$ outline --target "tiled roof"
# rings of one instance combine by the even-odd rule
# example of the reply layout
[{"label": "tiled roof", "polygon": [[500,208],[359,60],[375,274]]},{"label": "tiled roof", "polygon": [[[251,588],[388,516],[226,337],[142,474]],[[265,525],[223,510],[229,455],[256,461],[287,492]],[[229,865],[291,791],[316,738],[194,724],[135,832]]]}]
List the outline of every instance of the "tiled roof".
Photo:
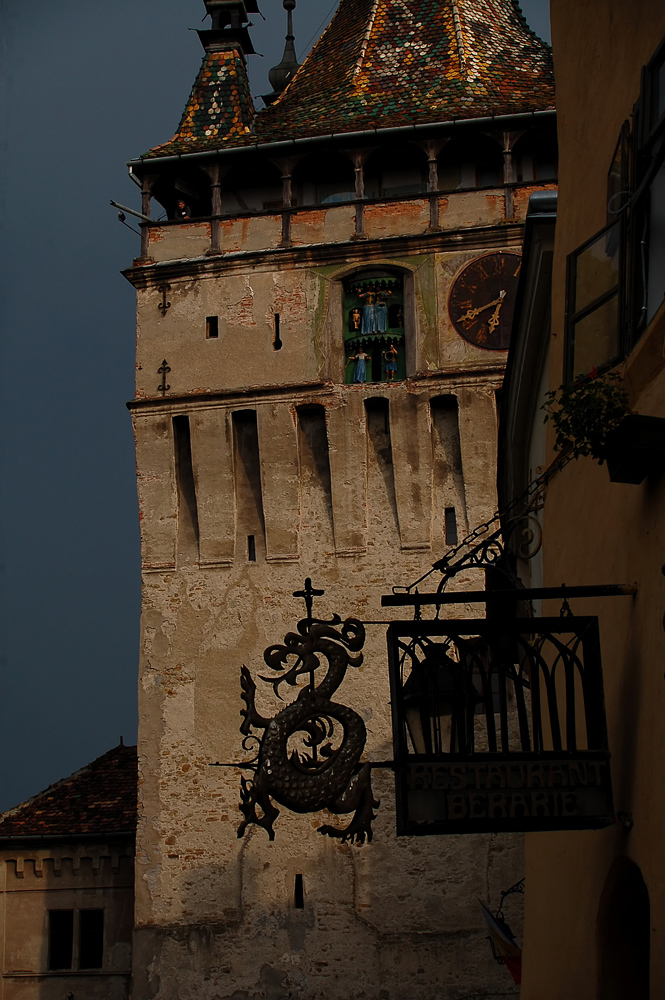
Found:
[{"label": "tiled roof", "polygon": [[137,751],[135,746],[119,745],[72,775],[57,782],[28,800],[0,815],[0,837],[60,836],[66,837],[127,832],[135,830],[137,813]]},{"label": "tiled roof", "polygon": [[256,112],[252,100],[243,59],[236,50],[206,52],[203,61],[175,136],[168,142],[150,151],[149,156],[161,156],[209,147],[216,148],[225,144],[241,144],[245,138],[251,137],[250,126]]},{"label": "tiled roof", "polygon": [[150,156],[312,136],[342,132],[545,110],[554,108],[554,87],[551,51],[528,27],[517,0],[342,0],[334,18],[280,98],[268,108],[257,113],[250,131],[178,134],[170,143],[151,151]]}]

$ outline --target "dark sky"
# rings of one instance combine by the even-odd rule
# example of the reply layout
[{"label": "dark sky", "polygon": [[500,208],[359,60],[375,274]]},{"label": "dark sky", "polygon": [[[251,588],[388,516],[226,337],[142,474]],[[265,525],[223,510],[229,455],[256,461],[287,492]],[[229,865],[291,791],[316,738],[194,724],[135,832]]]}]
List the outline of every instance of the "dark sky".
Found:
[{"label": "dark sky", "polygon": [[[0,150],[1,287],[0,400],[2,411],[0,506],[1,587],[0,614],[0,809],[8,808],[88,762],[119,741],[135,742],[140,581],[134,457],[129,414],[123,404],[133,396],[134,291],[119,273],[138,252],[138,237],[117,222],[109,198],[138,208],[138,191],[128,178],[123,162],[172,137],[200,62],[202,50],[195,32],[205,11],[201,0],[57,0],[0,0],[2,51]],[[253,94],[268,93],[267,70],[281,58],[285,19],[280,0],[260,0],[266,23],[254,16],[253,45],[265,58],[249,57]],[[303,55],[331,17],[338,0],[299,0],[295,21],[297,54]],[[549,41],[549,0],[524,0],[522,6],[533,28]]]}]

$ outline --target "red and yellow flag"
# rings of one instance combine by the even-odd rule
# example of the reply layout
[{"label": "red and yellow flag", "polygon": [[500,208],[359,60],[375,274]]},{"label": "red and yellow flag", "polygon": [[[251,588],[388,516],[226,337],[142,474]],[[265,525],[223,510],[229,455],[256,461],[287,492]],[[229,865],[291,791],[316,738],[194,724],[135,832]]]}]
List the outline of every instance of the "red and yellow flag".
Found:
[{"label": "red and yellow flag", "polygon": [[494,917],[484,904],[480,902],[489,932],[490,939],[494,947],[495,954],[501,958],[516,984],[521,984],[522,950],[517,944],[507,924],[503,921]]}]

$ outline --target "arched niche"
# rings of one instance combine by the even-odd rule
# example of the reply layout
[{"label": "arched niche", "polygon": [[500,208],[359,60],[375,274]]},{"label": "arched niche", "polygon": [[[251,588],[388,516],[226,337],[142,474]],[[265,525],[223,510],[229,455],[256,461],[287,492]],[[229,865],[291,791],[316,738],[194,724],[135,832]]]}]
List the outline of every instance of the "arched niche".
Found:
[{"label": "arched niche", "polygon": [[212,198],[210,178],[204,170],[184,164],[179,164],[175,167],[162,171],[153,184],[151,195],[163,208],[168,219],[185,221],[189,219],[206,218],[212,214]]},{"label": "arched niche", "polygon": [[272,210],[279,211],[282,206],[282,187],[281,172],[275,164],[266,158],[258,156],[248,156],[239,160],[223,172],[221,180],[222,215],[234,215]]},{"label": "arched niche", "polygon": [[342,280],[342,300],[344,359],[344,380],[346,384],[387,383],[405,380],[409,368],[412,319],[411,314],[410,276],[397,269],[378,266],[350,272]]},{"label": "arched niche", "polygon": [[292,191],[298,205],[328,205],[353,201],[355,197],[355,173],[353,164],[347,156],[337,151],[332,150],[306,155],[294,168],[292,174]]},{"label": "arched niche", "polygon": [[649,893],[639,868],[635,863],[626,857],[617,857],[611,865],[600,899],[597,922],[597,1000],[650,1000],[650,945],[651,923]]},{"label": "arched niche", "polygon": [[421,148],[410,143],[403,143],[377,148],[368,158],[364,166],[364,186],[366,198],[386,198],[407,196],[427,192],[428,159]]},{"label": "arched niche", "polygon": [[503,151],[495,139],[481,134],[468,134],[450,139],[440,152],[438,159],[438,185],[440,191],[453,191],[466,189],[496,187],[503,184]]},{"label": "arched niche", "polygon": [[538,128],[527,131],[515,144],[513,148],[513,160],[515,168],[515,174],[518,181],[526,183],[536,181],[555,181],[557,177],[558,151],[555,129]]}]

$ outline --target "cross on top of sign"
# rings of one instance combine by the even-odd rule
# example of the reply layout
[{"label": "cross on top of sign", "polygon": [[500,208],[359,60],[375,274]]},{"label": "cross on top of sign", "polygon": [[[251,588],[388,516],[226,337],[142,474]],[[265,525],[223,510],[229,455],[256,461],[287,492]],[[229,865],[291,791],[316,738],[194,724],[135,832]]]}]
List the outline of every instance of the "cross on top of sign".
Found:
[{"label": "cross on top of sign", "polygon": [[305,600],[307,615],[307,620],[308,624],[311,624],[313,619],[312,617],[313,599],[316,596],[321,596],[326,592],[322,589],[316,589],[312,587],[311,578],[307,577],[305,581],[304,589],[292,593],[295,598],[302,598]]}]

